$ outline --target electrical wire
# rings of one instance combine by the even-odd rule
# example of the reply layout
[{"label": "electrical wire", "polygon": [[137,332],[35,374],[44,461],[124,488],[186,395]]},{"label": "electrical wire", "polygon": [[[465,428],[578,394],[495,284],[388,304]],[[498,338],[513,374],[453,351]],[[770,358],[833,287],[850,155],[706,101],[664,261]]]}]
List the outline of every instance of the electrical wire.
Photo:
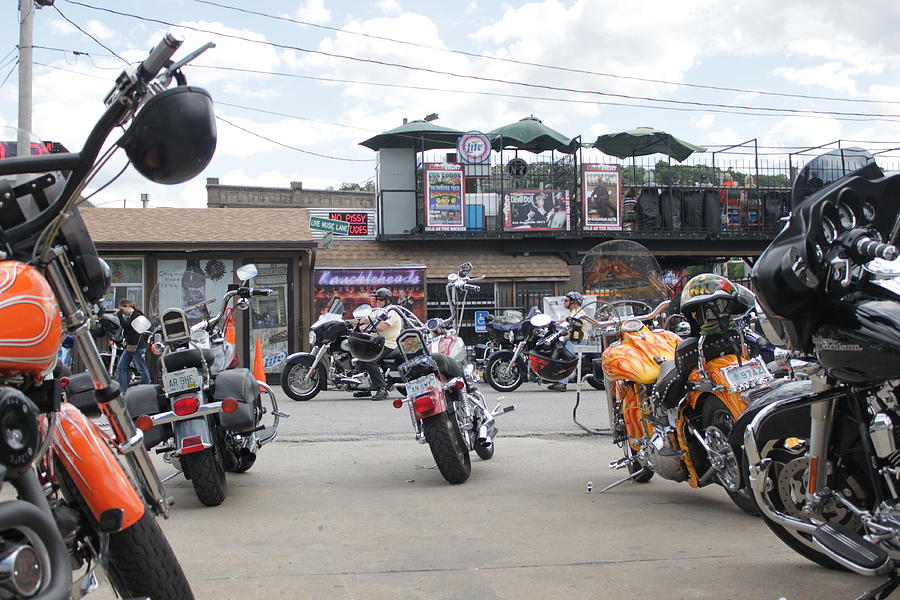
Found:
[{"label": "electrical wire", "polygon": [[98,7],[75,0],[68,0],[69,3],[93,10],[171,27],[178,27],[192,31],[243,41],[249,43],[361,63],[463,79],[554,91],[619,98],[685,106],[696,106],[745,110],[768,111],[801,115],[806,114],[837,116],[875,117],[892,118],[899,115],[880,113],[865,113],[765,107],[680,100],[671,100],[642,96],[556,86],[457,73],[373,59],[350,56],[265,40],[256,40],[233,34],[225,33],[124,12],[102,7]]},{"label": "electrical wire", "polygon": [[222,117],[217,115],[216,119],[244,132],[274,144],[306,154],[328,159],[352,162],[375,162],[371,159],[355,159],[339,157],[318,153],[303,149],[280,142],[249,130],[234,123]]},{"label": "electrical wire", "polygon": [[62,18],[85,35],[116,57],[118,58],[127,64],[130,63],[120,56],[107,46],[95,37],[86,31],[76,23],[67,17],[60,10],[56,4],[50,4],[59,14]]},{"label": "electrical wire", "polygon": [[0,84],[0,88],[2,88],[7,82],[12,73],[15,71],[17,66],[18,66],[19,62],[20,61],[16,60],[7,73]]}]

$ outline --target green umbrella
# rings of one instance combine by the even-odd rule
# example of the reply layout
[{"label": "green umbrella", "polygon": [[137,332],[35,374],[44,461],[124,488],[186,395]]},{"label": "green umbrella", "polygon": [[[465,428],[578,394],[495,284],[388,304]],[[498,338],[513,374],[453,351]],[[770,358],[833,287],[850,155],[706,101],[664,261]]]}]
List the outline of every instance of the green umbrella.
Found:
[{"label": "green umbrella", "polygon": [[668,133],[647,127],[640,127],[632,130],[599,136],[593,146],[608,155],[623,158],[648,155],[659,153],[668,155],[680,162],[695,152],[706,152],[705,148],[683,141]]},{"label": "green umbrella", "polygon": [[421,120],[414,120],[377,135],[359,144],[377,151],[382,148],[414,148],[418,150],[451,149],[456,147],[459,138],[464,132]]},{"label": "green umbrella", "polygon": [[495,129],[487,134],[492,140],[492,146],[495,151],[507,147],[512,147],[537,153],[550,150],[554,150],[573,155],[579,147],[579,141],[569,138],[543,124],[538,118],[531,116]]}]

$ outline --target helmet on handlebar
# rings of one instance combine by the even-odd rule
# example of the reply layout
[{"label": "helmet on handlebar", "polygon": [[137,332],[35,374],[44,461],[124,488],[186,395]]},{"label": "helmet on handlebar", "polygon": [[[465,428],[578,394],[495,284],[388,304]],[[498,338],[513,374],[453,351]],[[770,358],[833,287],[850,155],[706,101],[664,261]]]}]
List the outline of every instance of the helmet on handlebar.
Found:
[{"label": "helmet on handlebar", "polygon": [[540,377],[544,380],[549,381],[558,382],[568,377],[575,371],[578,361],[578,357],[563,346],[559,345],[548,351],[540,349],[533,349],[529,354],[529,364],[531,369]]},{"label": "helmet on handlebar", "polygon": [[564,297],[577,304],[580,306],[583,305],[583,296],[580,292],[574,291],[569,291]]},{"label": "helmet on handlebar", "polygon": [[383,336],[379,334],[354,331],[348,334],[348,349],[352,356],[364,362],[370,362],[377,361],[383,353],[385,345],[385,341]]},{"label": "helmet on handlebar", "polygon": [[153,182],[165,184],[178,184],[193,178],[205,168],[213,156],[216,147],[217,133],[212,100],[208,92],[200,88],[189,86],[179,86],[159,93],[148,100],[119,142],[138,171],[145,177]]},{"label": "helmet on handlebar", "polygon": [[393,296],[392,292],[387,288],[383,287],[376,290],[373,295],[377,300],[387,300],[389,303],[393,301]]},{"label": "helmet on handlebar", "polygon": [[680,304],[681,313],[700,328],[703,333],[720,333],[727,328],[731,319],[746,313],[754,307],[755,301],[753,294],[746,287],[735,284],[726,278],[718,275],[706,273],[694,277],[687,282],[681,293]]}]

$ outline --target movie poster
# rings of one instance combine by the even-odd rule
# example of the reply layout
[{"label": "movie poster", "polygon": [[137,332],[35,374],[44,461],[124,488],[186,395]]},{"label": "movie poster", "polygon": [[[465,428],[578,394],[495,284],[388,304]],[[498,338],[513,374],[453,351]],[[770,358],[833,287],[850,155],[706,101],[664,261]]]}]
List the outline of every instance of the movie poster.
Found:
[{"label": "movie poster", "polygon": [[570,210],[568,192],[561,190],[518,190],[503,193],[504,230],[568,230],[570,221]]},{"label": "movie poster", "polygon": [[426,322],[426,277],[424,265],[410,267],[370,268],[316,268],[314,278],[314,315],[316,319],[327,310],[334,298],[339,298],[344,306],[344,319],[350,319],[355,308],[362,304],[375,305],[374,292],[383,287],[390,289],[393,295],[393,303],[407,308],[413,312],[422,322]]},{"label": "movie poster", "polygon": [[426,230],[452,230],[465,229],[464,217],[463,182],[463,173],[461,165],[445,163],[426,163],[425,169]]},{"label": "movie poster", "polygon": [[583,213],[585,217],[584,230],[600,230],[621,229],[622,224],[621,213],[621,173],[618,165],[602,164],[583,164],[583,190],[582,195],[584,199]]}]

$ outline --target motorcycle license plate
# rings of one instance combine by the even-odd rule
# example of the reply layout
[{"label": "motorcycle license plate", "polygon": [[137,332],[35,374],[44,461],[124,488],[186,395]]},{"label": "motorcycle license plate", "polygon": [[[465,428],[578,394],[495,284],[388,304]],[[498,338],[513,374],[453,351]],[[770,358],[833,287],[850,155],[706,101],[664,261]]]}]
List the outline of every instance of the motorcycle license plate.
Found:
[{"label": "motorcycle license plate", "polygon": [[202,380],[198,370],[195,368],[187,368],[185,369],[165,374],[163,381],[163,389],[169,394],[200,388]]},{"label": "motorcycle license plate", "polygon": [[764,363],[758,358],[754,358],[739,366],[734,366],[723,368],[723,374],[731,392],[738,392],[746,390],[766,382],[773,378],[766,368]]},{"label": "motorcycle license plate", "polygon": [[435,390],[440,388],[440,384],[434,374],[430,374],[416,379],[406,384],[407,397],[412,398],[417,398],[426,395]]}]

